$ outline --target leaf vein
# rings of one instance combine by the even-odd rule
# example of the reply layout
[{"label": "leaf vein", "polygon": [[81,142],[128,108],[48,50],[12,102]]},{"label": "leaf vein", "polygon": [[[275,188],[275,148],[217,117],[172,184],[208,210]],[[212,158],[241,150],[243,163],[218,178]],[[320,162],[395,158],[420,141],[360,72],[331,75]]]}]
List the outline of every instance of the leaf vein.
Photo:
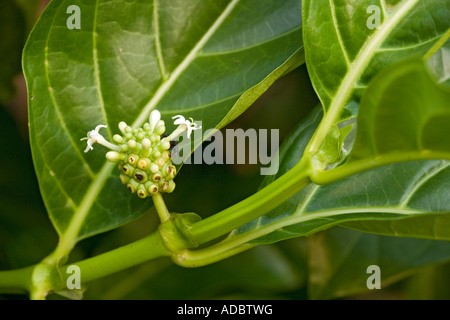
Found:
[{"label": "leaf vein", "polygon": [[168,77],[162,52],[160,35],[159,24],[160,21],[158,12],[159,4],[159,0],[154,0],[153,9],[153,22],[155,35],[154,36],[155,43],[155,47],[157,58],[159,69],[162,77],[164,81],[166,81]]},{"label": "leaf vein", "polygon": [[106,131],[107,129],[108,136],[111,140],[112,135],[106,112],[105,107],[102,90],[101,89],[100,73],[97,46],[97,31],[96,33],[97,24],[98,10],[99,0],[96,0],[94,12],[94,16],[92,36],[93,46],[93,58],[94,74],[96,85],[97,93],[99,101],[99,105],[102,113],[103,120],[107,126]]},{"label": "leaf vein", "polygon": [[413,195],[426,183],[432,178],[450,166],[450,161],[448,161],[445,165],[437,167],[429,173],[425,174],[423,178],[418,181],[412,188],[406,192],[405,193],[406,197],[404,198],[400,204],[401,209],[402,208],[406,208]]},{"label": "leaf vein", "polygon": [[340,46],[348,68],[349,66],[350,68],[351,63],[349,58],[340,32],[336,15],[336,10],[334,2],[334,0],[329,0],[329,1],[331,12],[333,23]]}]

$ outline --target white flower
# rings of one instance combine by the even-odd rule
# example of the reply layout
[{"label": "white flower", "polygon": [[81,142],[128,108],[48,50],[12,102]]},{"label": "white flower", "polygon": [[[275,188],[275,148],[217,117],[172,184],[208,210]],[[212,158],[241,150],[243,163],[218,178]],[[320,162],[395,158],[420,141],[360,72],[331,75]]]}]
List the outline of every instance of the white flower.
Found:
[{"label": "white flower", "polygon": [[120,151],[120,147],[109,142],[98,132],[102,128],[107,128],[107,126],[105,125],[97,125],[95,129],[90,131],[87,133],[87,137],[80,139],[80,141],[87,140],[87,146],[84,152],[86,153],[90,150],[93,150],[93,144],[96,143],[103,145],[108,148],[116,151]]},{"label": "white flower", "polygon": [[153,132],[156,126],[156,125],[161,118],[161,113],[157,110],[153,110],[150,115],[149,118],[149,122],[151,131]]},{"label": "white flower", "polygon": [[175,125],[179,125],[180,127],[178,128],[183,130],[181,131],[187,130],[187,138],[190,139],[191,134],[193,130],[196,130],[201,129],[201,125],[199,128],[198,126],[191,117],[190,120],[186,120],[182,115],[177,115],[173,117],[172,118],[172,119],[176,119],[174,122]]}]

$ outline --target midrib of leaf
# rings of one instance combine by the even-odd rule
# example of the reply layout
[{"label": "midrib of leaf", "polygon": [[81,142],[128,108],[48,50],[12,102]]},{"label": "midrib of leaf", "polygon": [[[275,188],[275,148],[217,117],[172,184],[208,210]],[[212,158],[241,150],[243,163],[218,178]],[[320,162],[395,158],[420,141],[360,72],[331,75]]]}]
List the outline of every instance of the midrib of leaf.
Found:
[{"label": "midrib of leaf", "polygon": [[227,239],[223,243],[224,246],[231,247],[249,242],[276,231],[279,232],[284,232],[283,228],[289,226],[312,220],[323,218],[329,218],[335,216],[359,213],[387,213],[396,214],[400,216],[407,216],[418,215],[426,213],[425,211],[415,210],[406,208],[390,207],[361,207],[359,208],[347,208],[332,210],[320,211],[312,213],[306,213],[302,215],[293,215],[289,217],[263,226],[258,229],[254,229],[240,234],[233,234]]},{"label": "midrib of leaf", "polygon": [[[369,63],[375,55],[377,50],[386,38],[395,28],[395,27],[404,17],[420,0],[406,0],[404,5],[399,4],[398,8],[390,17],[386,17],[383,23],[380,27],[378,31],[374,32],[365,42],[355,59],[350,65],[349,71],[345,76],[338,89],[336,94],[329,107],[308,150],[313,154],[319,150],[330,128],[335,124],[354,88],[354,85],[360,77]],[[342,47],[344,53],[346,48]]]},{"label": "midrib of leaf", "polygon": [[156,51],[158,64],[163,81],[166,81],[167,79],[168,78],[161,47],[160,37],[159,24],[159,16],[158,12],[159,4],[159,0],[154,0],[153,7],[153,20],[155,36],[155,49]]},{"label": "midrib of leaf", "polygon": [[93,57],[94,73],[96,85],[97,94],[102,115],[104,121],[107,126],[106,130],[107,130],[108,136],[111,140],[112,136],[110,127],[108,122],[108,118],[106,113],[102,90],[101,91],[101,86],[99,66],[98,60],[97,43],[97,34],[96,30],[97,28],[97,24],[98,10],[99,0],[96,0],[94,12],[93,29],[92,35],[93,37],[92,42],[93,40]]},{"label": "midrib of leaf", "polygon": [[302,25],[299,25],[298,27],[291,29],[286,32],[279,34],[275,36],[246,46],[233,49],[220,51],[211,51],[200,53],[196,56],[199,57],[206,57],[223,55],[234,54],[240,52],[246,51],[271,42],[296,32],[302,29]]},{"label": "midrib of leaf", "polygon": [[241,0],[232,0],[225,9],[199,41],[196,44],[185,58],[170,75],[167,81],[163,82],[151,99],[143,109],[131,127],[139,127],[145,122],[148,117],[148,115],[157,105],[175,82],[190,64],[196,58],[198,53],[217,30],[240,1]]},{"label": "midrib of leaf", "polygon": [[[68,254],[76,243],[81,228],[88,214],[98,195],[103,188],[108,178],[111,171],[116,165],[113,163],[105,162],[102,168],[97,175],[93,177],[93,182],[91,183],[78,208],[74,213],[70,222],[65,232],[61,235],[59,245],[51,257],[58,261]],[[225,20],[239,2],[241,0],[232,0],[204,35],[185,58],[170,75],[167,81],[163,82],[149,102],[143,109],[135,121],[131,126],[137,127],[142,125],[148,117],[151,110],[154,109],[159,102],[183,72],[196,57],[197,54]],[[80,149],[74,145],[75,150]]]}]

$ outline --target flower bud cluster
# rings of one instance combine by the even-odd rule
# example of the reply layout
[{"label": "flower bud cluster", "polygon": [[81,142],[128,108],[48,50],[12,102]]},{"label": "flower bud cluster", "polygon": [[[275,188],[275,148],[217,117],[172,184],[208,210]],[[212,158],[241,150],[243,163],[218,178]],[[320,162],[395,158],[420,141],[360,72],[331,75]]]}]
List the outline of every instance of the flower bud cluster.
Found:
[{"label": "flower bud cluster", "polygon": [[201,129],[191,117],[187,121],[182,115],[177,115],[171,118],[176,119],[173,124],[178,125],[176,130],[169,135],[163,138],[161,137],[166,130],[165,123],[161,118],[161,114],[158,110],[154,110],[150,113],[149,121],[140,128],[133,128],[122,121],[118,126],[122,135],[116,134],[113,137],[114,144],[108,141],[99,133],[101,128],[107,128],[107,125],[97,125],[95,129],[88,132],[86,137],[79,140],[87,140],[87,145],[84,153],[86,153],[93,149],[93,144],[100,144],[112,150],[106,153],[106,157],[109,161],[118,163],[118,167],[121,172],[120,177],[121,182],[126,185],[128,190],[132,193],[136,193],[141,198],[145,198],[150,195],[154,195],[160,192],[172,193],[175,187],[174,179],[176,175],[176,168],[172,163],[170,151],[175,138],[186,130],[188,139],[193,131]]},{"label": "flower bud cluster", "polygon": [[121,151],[108,151],[105,157],[110,161],[118,163],[118,167],[121,172],[120,177],[121,181],[131,193],[136,193],[141,198],[161,192],[172,193],[175,187],[175,183],[173,180],[176,174],[176,168],[172,163],[170,155],[170,142],[165,139],[161,139],[161,135],[165,132],[165,125],[163,120],[159,120],[151,124],[146,122],[142,128],[133,129],[124,122],[119,122],[119,129],[122,135],[116,134],[112,138]]}]

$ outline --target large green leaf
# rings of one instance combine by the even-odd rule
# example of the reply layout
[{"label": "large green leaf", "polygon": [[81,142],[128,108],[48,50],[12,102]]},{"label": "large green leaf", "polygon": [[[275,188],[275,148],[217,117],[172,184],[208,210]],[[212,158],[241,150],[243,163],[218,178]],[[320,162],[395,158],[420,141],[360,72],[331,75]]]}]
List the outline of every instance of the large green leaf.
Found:
[{"label": "large green leaf", "polygon": [[359,160],[386,156],[390,154],[413,153],[437,153],[435,157],[443,156],[450,152],[450,142],[447,138],[450,133],[450,90],[439,85],[432,80],[425,65],[421,59],[409,59],[380,74],[371,84],[362,101],[358,118],[356,140],[348,161],[346,165]]},{"label": "large green leaf", "polygon": [[411,160],[436,159],[445,159],[450,160],[450,142],[447,138],[450,134],[450,89],[435,82],[423,60],[418,58],[405,60],[387,68],[375,77],[366,91],[362,99],[357,122],[356,138],[348,159],[343,165],[327,171],[318,173],[312,177],[312,181],[321,184],[336,180],[354,173],[385,164]]},{"label": "large green leaf", "polygon": [[142,200],[126,191],[116,175],[115,166],[105,161],[104,150],[100,147],[86,154],[82,153],[85,147],[79,139],[99,123],[107,124],[106,136],[110,138],[120,120],[136,126],[143,125],[152,109],[158,108],[166,121],[176,113],[202,120],[203,128],[213,128],[230,121],[242,112],[276,79],[302,62],[301,11],[299,0],[276,2],[269,0],[160,1],[156,0],[126,1],[77,1],[81,14],[81,30],[66,28],[66,21],[70,16],[65,10],[75,2],[67,0],[53,0],[45,10],[29,38],[24,54],[24,67],[28,86],[31,145],[36,169],[42,194],[51,219],[61,237],[71,242],[119,226],[144,213],[151,204],[150,200]]},{"label": "large green leaf", "polygon": [[[303,2],[304,37],[306,56],[306,61],[313,85],[322,103],[325,110],[335,110],[340,111],[349,100],[359,100],[372,77],[380,70],[393,63],[411,55],[423,55],[439,38],[450,26],[450,2],[446,0],[362,0],[358,1],[344,0],[308,0]],[[379,28],[373,28],[371,23],[375,21],[379,12]]]},{"label": "large green leaf", "polygon": [[445,241],[384,237],[338,228],[331,229],[314,235],[308,238],[309,287],[308,292],[311,299],[327,299],[352,295],[369,291],[366,284],[373,271],[366,271],[370,265],[377,265],[380,269],[381,290],[385,288],[390,284],[416,272],[422,267],[432,264],[445,262],[450,260],[450,243]]},{"label": "large green leaf", "polygon": [[[447,40],[442,46],[427,62],[430,70],[435,77],[437,82],[447,87],[450,87],[450,40]],[[450,28],[448,32],[450,34]]]}]

